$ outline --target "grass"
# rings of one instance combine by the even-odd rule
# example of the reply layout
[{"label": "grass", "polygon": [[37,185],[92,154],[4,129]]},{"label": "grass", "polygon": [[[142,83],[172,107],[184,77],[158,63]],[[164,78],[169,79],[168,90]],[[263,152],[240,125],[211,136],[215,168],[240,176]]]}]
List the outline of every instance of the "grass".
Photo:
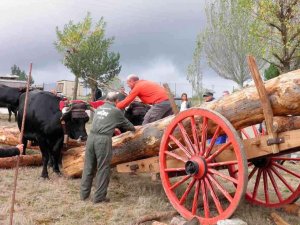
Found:
[{"label": "grass", "polygon": [[[108,197],[112,200],[108,203],[95,205],[90,201],[80,201],[79,196],[80,179],[69,179],[64,177],[58,176],[49,169],[50,180],[45,180],[39,177],[41,172],[41,167],[32,168],[28,167],[22,167],[19,171],[14,218],[14,225],[89,225],[117,225],[130,224],[135,220],[142,216],[160,212],[174,210],[165,194],[160,181],[151,181],[149,174],[137,175],[120,174],[113,171],[112,174],[108,192]],[[278,210],[255,206],[243,200],[232,217],[242,219],[250,225],[256,225],[260,224],[269,225],[274,225],[269,214],[275,210],[285,220],[292,225],[298,225],[299,218],[285,213]],[[0,224],[9,224],[9,215],[11,204],[11,196],[13,187],[14,169],[0,169]],[[2,126],[6,121],[0,120]],[[170,223],[171,217],[169,219],[166,223]]]}]

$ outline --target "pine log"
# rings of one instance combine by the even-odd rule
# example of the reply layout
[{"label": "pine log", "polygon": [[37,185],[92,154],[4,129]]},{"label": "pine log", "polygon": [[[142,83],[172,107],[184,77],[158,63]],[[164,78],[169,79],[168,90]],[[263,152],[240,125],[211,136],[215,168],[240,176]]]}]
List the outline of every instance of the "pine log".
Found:
[{"label": "pine log", "polygon": [[[19,166],[40,166],[42,163],[42,158],[41,154],[34,154],[32,155],[21,155],[20,158],[20,162]],[[5,169],[13,168],[16,166],[17,160],[17,156],[13,156],[15,157],[0,158],[0,168]]]},{"label": "pine log", "polygon": [[[118,136],[113,138],[113,153],[112,166],[125,162],[129,162],[139,159],[158,155],[160,143],[164,130],[174,117],[173,115],[163,119],[144,126],[140,128],[135,132],[127,132]],[[245,127],[260,123],[264,120],[263,112],[257,91],[255,86],[250,86],[218,100],[214,102],[203,103],[201,107],[211,109],[220,113],[228,119],[237,130],[241,129]],[[274,116],[285,116],[290,115],[295,116],[300,115],[300,70],[296,70],[282,75],[266,82],[265,83],[266,90],[272,106]],[[63,172],[68,176],[72,177],[80,176],[82,172],[84,157],[84,147],[80,147],[67,151],[63,157]]]},{"label": "pine log", "polygon": [[[14,146],[18,144],[18,139],[20,132],[18,128],[10,126],[0,126],[0,145],[9,145]],[[69,139],[68,143],[65,149],[65,150],[76,147],[85,145],[85,142],[77,142],[76,140],[70,139]],[[39,150],[39,146],[31,146],[29,141],[27,148]]]}]

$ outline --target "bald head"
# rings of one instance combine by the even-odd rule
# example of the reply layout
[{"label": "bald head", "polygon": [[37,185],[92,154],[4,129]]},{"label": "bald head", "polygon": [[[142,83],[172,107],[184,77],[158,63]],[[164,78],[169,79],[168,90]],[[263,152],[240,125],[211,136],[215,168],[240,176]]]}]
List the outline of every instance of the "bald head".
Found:
[{"label": "bald head", "polygon": [[127,78],[127,82],[128,88],[129,86],[132,90],[133,88],[134,87],[136,82],[139,81],[139,77],[138,76],[134,74],[130,74]]},{"label": "bald head", "polygon": [[106,97],[106,101],[113,102],[111,103],[116,103],[116,102],[118,98],[118,94],[115,92],[108,92],[107,96]]}]

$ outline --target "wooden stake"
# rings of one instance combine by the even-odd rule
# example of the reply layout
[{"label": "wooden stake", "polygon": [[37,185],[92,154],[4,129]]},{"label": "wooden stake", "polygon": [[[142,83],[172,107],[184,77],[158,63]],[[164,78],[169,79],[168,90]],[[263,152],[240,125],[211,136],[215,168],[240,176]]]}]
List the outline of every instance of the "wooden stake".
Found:
[{"label": "wooden stake", "polygon": [[[30,63],[30,67],[29,74],[27,79],[27,83],[25,99],[23,115],[21,128],[21,132],[19,138],[19,144],[23,143],[22,138],[23,140],[25,122],[27,107],[28,97],[30,80],[31,80],[32,63]],[[13,223],[13,217],[14,209],[15,197],[17,182],[18,172],[19,168],[20,156],[19,154],[17,157],[17,162],[15,171],[14,182],[12,198],[10,214],[10,225],[14,224]]]},{"label": "wooden stake", "polygon": [[164,83],[163,85],[165,89],[167,92],[168,96],[172,109],[172,110],[174,114],[175,115],[179,113],[179,111],[174,99],[173,94],[171,92],[169,87],[167,83]]},{"label": "wooden stake", "polygon": [[[249,68],[256,86],[259,95],[264,116],[267,130],[269,138],[275,142],[277,141],[277,134],[273,129],[273,111],[264,85],[260,75],[259,72],[255,59],[253,56],[249,55],[247,58]],[[273,154],[278,153],[279,149],[277,144],[272,144],[271,147]]]}]

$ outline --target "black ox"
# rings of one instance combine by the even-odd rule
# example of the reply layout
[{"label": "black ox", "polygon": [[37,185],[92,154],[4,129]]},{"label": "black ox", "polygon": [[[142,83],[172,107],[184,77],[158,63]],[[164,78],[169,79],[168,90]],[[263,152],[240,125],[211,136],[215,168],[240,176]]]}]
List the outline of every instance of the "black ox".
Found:
[{"label": "black ox", "polygon": [[0,83],[0,107],[4,107],[8,109],[9,116],[8,120],[10,123],[12,112],[13,112],[15,116],[15,120],[16,122],[17,115],[17,111],[19,103],[19,99],[20,95],[26,90],[23,88],[19,88],[9,87],[5,85],[1,85]]},{"label": "black ox", "polygon": [[[25,122],[24,136],[23,141],[25,151],[27,144],[27,140],[36,141],[41,149],[43,163],[43,167],[41,176],[44,178],[48,178],[47,166],[50,156],[53,163],[53,171],[60,174],[58,163],[63,145],[64,129],[70,138],[74,139],[87,140],[87,135],[85,125],[89,118],[86,112],[87,106],[85,103],[76,103],[69,108],[68,112],[63,115],[59,108],[59,104],[60,98],[49,92],[37,91],[29,91],[27,110]],[[18,125],[20,129],[21,127],[23,114],[25,94],[21,94],[18,114]],[[66,122],[64,128],[61,122],[62,120]]]}]

